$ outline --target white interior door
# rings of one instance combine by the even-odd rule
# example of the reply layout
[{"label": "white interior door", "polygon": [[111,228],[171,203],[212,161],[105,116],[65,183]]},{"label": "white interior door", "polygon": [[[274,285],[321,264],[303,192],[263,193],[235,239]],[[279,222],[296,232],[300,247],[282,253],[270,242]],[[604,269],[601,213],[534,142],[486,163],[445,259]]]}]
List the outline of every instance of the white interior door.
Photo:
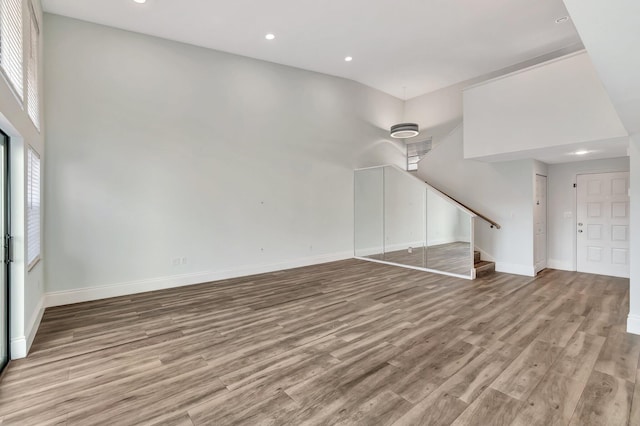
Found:
[{"label": "white interior door", "polygon": [[535,272],[537,273],[547,267],[547,176],[536,175],[535,188],[534,223],[534,240]]},{"label": "white interior door", "polygon": [[621,277],[629,277],[629,173],[624,171],[614,173],[588,174],[577,176],[577,271],[582,272]]}]

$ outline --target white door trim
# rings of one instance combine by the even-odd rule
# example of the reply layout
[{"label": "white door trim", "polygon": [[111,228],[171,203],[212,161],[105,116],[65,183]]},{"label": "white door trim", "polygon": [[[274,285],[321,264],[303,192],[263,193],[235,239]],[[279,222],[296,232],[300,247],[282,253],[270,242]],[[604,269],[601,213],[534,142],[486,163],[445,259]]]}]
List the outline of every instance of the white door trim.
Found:
[{"label": "white door trim", "polygon": [[538,246],[538,241],[537,237],[538,233],[536,221],[537,220],[536,205],[534,205],[534,269],[535,267],[534,273],[536,274],[544,269],[548,267],[548,190],[548,176],[540,173],[535,173],[534,196],[534,203],[537,203],[538,177],[543,177],[545,185],[544,192],[545,196],[544,226],[544,254],[543,258],[539,263],[537,258]]}]

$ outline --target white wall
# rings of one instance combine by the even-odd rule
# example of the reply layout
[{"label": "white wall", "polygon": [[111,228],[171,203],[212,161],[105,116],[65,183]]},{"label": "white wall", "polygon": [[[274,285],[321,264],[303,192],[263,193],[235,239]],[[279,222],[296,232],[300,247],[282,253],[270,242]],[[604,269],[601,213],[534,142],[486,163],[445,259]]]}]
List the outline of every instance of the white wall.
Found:
[{"label": "white wall", "polygon": [[359,257],[367,256],[384,252],[384,168],[380,167],[357,170],[354,174],[354,254]]},{"label": "white wall", "polygon": [[406,249],[410,247],[423,246],[425,242],[426,229],[426,186],[409,173],[387,166],[384,170],[384,238],[386,252]]},{"label": "white wall", "polygon": [[[0,74],[0,128],[10,136],[11,199],[11,232],[14,237],[14,262],[11,266],[10,303],[11,307],[10,322],[11,357],[15,359],[25,357],[33,339],[43,312],[42,304],[43,284],[43,261],[39,262],[28,272],[26,266],[25,224],[26,220],[25,198],[26,182],[25,178],[26,166],[26,146],[32,146],[41,156],[42,163],[46,162],[44,149],[43,126],[40,133],[35,127],[5,79]],[[27,0],[23,4],[23,27],[28,29],[29,9]],[[28,41],[28,30],[26,30],[23,38],[24,62],[26,64]],[[40,24],[42,22],[40,1],[33,1]],[[24,85],[26,89],[26,71]],[[42,76],[41,68],[38,76]],[[43,259],[47,256],[43,253]]]},{"label": "white wall", "polygon": [[630,307],[627,325],[627,330],[632,333],[640,334],[640,260],[640,222],[640,183],[640,142],[640,133],[631,136],[630,141],[630,249],[630,255],[632,260],[630,267]]},{"label": "white wall", "polygon": [[[469,233],[469,225],[468,216],[449,201],[444,198],[436,192],[429,190],[427,193],[427,245],[431,246],[456,242],[460,241],[469,242],[470,238]],[[467,217],[466,226],[460,218]]]},{"label": "white wall", "polygon": [[461,125],[427,155],[419,164],[418,175],[429,183],[500,224],[502,229],[492,229],[480,219],[476,219],[475,246],[482,251],[485,258],[496,260],[496,270],[524,275],[534,275],[533,254],[533,177],[536,171],[534,160],[523,160],[499,163],[487,163],[463,159],[463,133]]},{"label": "white wall", "polygon": [[464,108],[464,157],[471,159],[501,160],[508,154],[522,152],[523,157],[529,156],[526,151],[588,142],[614,139],[628,136],[586,52],[580,52],[465,89],[463,98]]},{"label": "white wall", "polygon": [[421,135],[432,138],[433,146],[437,145],[444,139],[462,122],[463,112],[463,92],[465,88],[488,80],[524,69],[546,61],[558,58],[582,49],[582,44],[578,43],[550,53],[483,75],[474,78],[436,91],[412,98],[406,101],[405,108],[404,121],[419,123]]},{"label": "white wall", "polygon": [[447,199],[429,188],[412,174],[392,167],[376,167],[356,171],[355,183],[355,209],[356,213],[355,228],[355,251],[357,256],[365,256],[406,249],[412,247],[432,246],[460,241],[470,242],[470,216],[458,208]]},{"label": "white wall", "polygon": [[456,241],[463,242],[471,242],[471,221],[476,219],[471,219],[470,215],[460,210],[459,209],[457,213],[458,219],[458,223],[456,229],[457,234],[456,237]]},{"label": "white wall", "polygon": [[548,230],[547,234],[548,242],[548,264],[550,268],[572,271],[576,271],[576,190],[573,186],[576,182],[576,176],[579,174],[629,171],[629,158],[623,157],[621,158],[554,164],[548,166]]},{"label": "white wall", "polygon": [[[351,81],[105,27],[58,16],[45,15],[45,66],[49,156],[45,172],[48,207],[46,214],[47,281],[48,304],[58,304],[277,269],[353,256],[353,169],[387,163],[404,165],[404,147],[388,138],[388,127],[401,119],[402,101]],[[182,259],[177,267],[171,263],[174,258]]]},{"label": "white wall", "polygon": [[463,108],[462,96],[463,90],[469,83],[465,82],[441,89],[437,91],[407,100],[405,106],[405,113],[403,121],[419,123],[421,135],[432,137],[432,146],[434,148],[454,130],[462,122]]},{"label": "white wall", "polygon": [[606,89],[626,129],[631,133],[640,133],[640,71],[640,59],[636,53],[640,48],[640,28],[637,23],[640,12],[640,3],[636,0],[564,0],[565,5],[597,71],[599,77]]}]

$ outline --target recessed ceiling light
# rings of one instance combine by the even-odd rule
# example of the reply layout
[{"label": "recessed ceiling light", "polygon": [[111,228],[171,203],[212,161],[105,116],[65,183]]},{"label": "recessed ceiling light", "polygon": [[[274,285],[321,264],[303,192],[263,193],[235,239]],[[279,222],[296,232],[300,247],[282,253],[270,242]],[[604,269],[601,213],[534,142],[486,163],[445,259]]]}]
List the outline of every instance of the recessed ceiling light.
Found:
[{"label": "recessed ceiling light", "polygon": [[344,60],[347,62],[350,62],[354,59],[350,56],[346,56]]},{"label": "recessed ceiling light", "polygon": [[141,4],[145,3],[147,1],[145,0],[134,0],[134,2]]},{"label": "recessed ceiling light", "polygon": [[573,153],[576,155],[585,155],[589,153],[591,151],[584,150],[580,150]]},{"label": "recessed ceiling light", "polygon": [[265,39],[269,40],[273,40],[275,39],[275,35],[271,33],[265,35]]},{"label": "recessed ceiling light", "polygon": [[569,16],[564,16],[555,20],[556,25],[557,24],[560,24],[565,22],[569,20]]}]

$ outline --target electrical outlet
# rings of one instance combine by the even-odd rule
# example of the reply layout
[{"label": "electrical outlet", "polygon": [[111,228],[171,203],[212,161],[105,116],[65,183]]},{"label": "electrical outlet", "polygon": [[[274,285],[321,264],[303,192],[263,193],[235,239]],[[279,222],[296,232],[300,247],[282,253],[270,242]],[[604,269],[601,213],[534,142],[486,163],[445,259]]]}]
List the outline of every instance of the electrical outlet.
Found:
[{"label": "electrical outlet", "polygon": [[180,264],[180,260],[181,262],[180,258],[173,258],[172,260],[172,264],[175,268],[175,266],[179,266]]},{"label": "electrical outlet", "polygon": [[182,265],[186,265],[187,263],[187,257],[182,257],[181,261]]}]

